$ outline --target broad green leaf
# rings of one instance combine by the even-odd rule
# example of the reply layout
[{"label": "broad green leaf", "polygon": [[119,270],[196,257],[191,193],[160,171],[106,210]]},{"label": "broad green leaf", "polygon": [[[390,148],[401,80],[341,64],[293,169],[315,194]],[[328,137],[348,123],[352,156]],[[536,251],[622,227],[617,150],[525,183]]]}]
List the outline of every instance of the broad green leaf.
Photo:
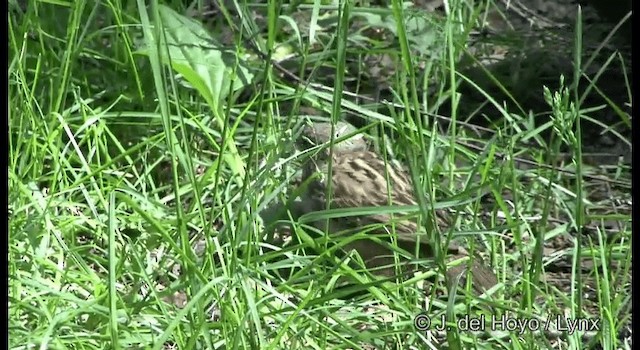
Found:
[{"label": "broad green leaf", "polygon": [[[199,91],[212,108],[217,112],[220,105],[231,90],[236,91],[247,85],[253,77],[247,68],[236,56],[236,52],[224,49],[221,44],[206,31],[201,24],[194,20],[183,16],[165,6],[160,6],[159,10],[165,35],[158,41],[164,46],[161,52],[162,58],[194,88]],[[237,65],[235,77],[232,82],[233,68]]]},{"label": "broad green leaf", "polygon": [[[248,84],[253,77],[247,66],[243,64],[235,51],[224,49],[221,44],[204,29],[201,23],[181,15],[166,6],[159,5],[159,10],[161,21],[157,26],[163,29],[164,34],[156,42],[160,43],[160,54],[164,63],[170,65],[173,70],[181,76],[188,85],[198,91],[210,107],[218,129],[222,130],[224,126],[224,117],[221,112],[221,108],[230,92],[239,90]],[[244,177],[244,164],[238,153],[235,143],[232,138],[233,130],[229,128],[230,132],[226,143],[228,150],[223,153],[222,157],[234,173]],[[140,53],[148,54],[148,48]]]}]

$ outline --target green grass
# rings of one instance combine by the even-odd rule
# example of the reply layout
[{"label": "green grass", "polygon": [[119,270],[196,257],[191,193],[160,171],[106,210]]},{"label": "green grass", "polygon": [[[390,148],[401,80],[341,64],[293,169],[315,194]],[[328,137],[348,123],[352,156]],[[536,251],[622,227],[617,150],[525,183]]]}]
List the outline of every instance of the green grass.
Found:
[{"label": "green grass", "polygon": [[[450,348],[526,348],[617,349],[629,347],[631,253],[630,164],[622,161],[599,167],[586,162],[595,124],[614,141],[628,146],[630,89],[624,54],[607,51],[611,37],[598,38],[596,50],[589,50],[581,24],[570,34],[573,68],[543,80],[534,66],[506,73],[523,79],[516,86],[500,72],[482,66],[468,48],[485,8],[462,1],[450,2],[447,17],[415,11],[394,0],[382,9],[367,3],[325,2],[250,4],[237,2],[221,4],[220,14],[206,24],[181,16],[186,7],[179,1],[158,5],[157,1],[30,2],[25,13],[11,2],[9,20],[9,340],[11,348],[138,349],[213,349],[440,348],[445,336]],[[323,112],[310,118],[355,121],[372,139],[374,148],[388,160],[397,159],[408,166],[421,199],[418,212],[429,218],[435,208],[450,207],[460,212],[451,228],[442,233],[425,224],[435,245],[444,249],[451,237],[459,240],[496,272],[500,283],[483,297],[447,290],[444,273],[447,257],[439,252],[418,277],[403,283],[377,281],[349,261],[359,259],[354,253],[338,259],[335,247],[301,222],[293,222],[291,243],[280,245],[265,228],[259,212],[294,195],[290,183],[305,156],[295,153],[292,145],[309,109]],[[503,317],[544,321],[551,315],[600,320],[598,332],[487,332],[475,333],[453,327],[433,340],[431,333],[416,329],[414,318],[421,313],[434,320]],[[396,64],[383,82],[374,81],[367,59],[373,54],[387,54]],[[612,70],[622,75],[622,93],[610,92],[607,74]],[[438,279],[428,295],[418,286],[425,277]],[[270,58],[300,77],[300,82],[288,80]],[[567,237],[557,252],[540,243]],[[509,33],[503,41],[519,46],[517,33]],[[568,264],[562,275],[555,271],[561,259]]]}]

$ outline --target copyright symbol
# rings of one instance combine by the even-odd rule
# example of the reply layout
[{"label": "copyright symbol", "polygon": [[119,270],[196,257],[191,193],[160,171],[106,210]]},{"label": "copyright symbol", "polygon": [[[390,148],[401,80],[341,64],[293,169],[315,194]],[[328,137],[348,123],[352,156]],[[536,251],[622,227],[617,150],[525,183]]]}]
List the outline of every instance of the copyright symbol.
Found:
[{"label": "copyright symbol", "polygon": [[414,319],[414,325],[416,329],[420,331],[424,331],[428,330],[431,324],[431,320],[430,317],[424,314],[418,314]]}]

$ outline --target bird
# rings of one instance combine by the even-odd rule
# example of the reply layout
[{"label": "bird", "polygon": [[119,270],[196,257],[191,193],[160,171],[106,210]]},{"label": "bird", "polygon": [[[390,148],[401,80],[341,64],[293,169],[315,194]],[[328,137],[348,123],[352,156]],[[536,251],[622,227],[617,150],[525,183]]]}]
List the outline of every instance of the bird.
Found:
[{"label": "bird", "polygon": [[[316,206],[326,203],[325,197],[327,184],[325,178],[328,174],[329,157],[331,157],[331,208],[343,208],[367,206],[410,205],[417,205],[410,174],[396,163],[386,161],[376,153],[368,150],[368,146],[362,134],[355,134],[354,136],[333,145],[332,150],[325,148],[310,158],[308,162],[304,165],[302,178],[307,179],[315,174],[319,175],[319,179],[311,182],[308,193],[308,201]],[[302,148],[324,144],[330,141],[332,128],[330,123],[316,123],[304,127],[300,143]],[[333,129],[335,133],[334,140],[358,131],[351,123],[339,122]],[[389,214],[367,215],[358,220],[358,224],[384,223],[389,221]],[[401,232],[416,232],[418,227],[414,221],[403,221],[398,223]],[[436,213],[438,226],[445,226],[449,218],[446,211],[441,210]]]},{"label": "bird", "polygon": [[[317,211],[327,209],[367,207],[377,207],[393,205],[417,205],[410,176],[406,170],[381,158],[377,153],[368,150],[368,146],[362,134],[354,134],[357,130],[352,124],[345,122],[338,122],[333,128],[331,123],[317,122],[303,128],[299,143],[302,149],[329,143],[333,131],[334,140],[350,134],[355,136],[336,143],[330,148],[321,149],[304,164],[302,178],[307,179],[316,176],[309,184],[302,202],[305,206],[304,212]],[[355,241],[345,246],[346,250],[355,249],[360,254],[368,268],[379,268],[383,266],[392,266],[379,270],[380,274],[389,276],[394,274],[393,263],[394,259],[388,246],[365,239]],[[378,233],[382,236],[392,231],[390,214],[382,213],[337,218],[329,220],[328,231],[333,234],[351,229],[356,229],[375,225],[379,227],[371,232]],[[394,220],[398,247],[414,253],[418,239],[418,226],[415,220]],[[331,192],[327,206],[327,194],[329,159],[331,159]],[[431,254],[431,246],[424,238],[420,245],[420,250]],[[443,226],[447,223],[444,212],[439,212],[438,223]],[[323,231],[326,225],[325,219],[314,223],[315,227]],[[396,216],[402,217],[402,212]]]},{"label": "bird", "polygon": [[[348,208],[417,205],[413,184],[408,171],[397,163],[386,161],[376,153],[370,150],[364,136],[350,123],[340,121],[334,124],[327,122],[315,122],[304,127],[297,143],[301,149],[308,149],[333,142],[332,147],[326,147],[315,150],[303,165],[302,181],[309,184],[300,201],[302,207],[297,209],[301,214],[328,209],[343,209]],[[330,235],[338,235],[342,232],[355,233],[372,228],[367,234],[378,237],[375,241],[366,237],[350,241],[341,248],[346,251],[356,250],[364,262],[366,268],[377,275],[385,277],[398,277],[393,251],[389,237],[395,233],[397,246],[412,256],[417,248],[418,258],[434,256],[433,246],[425,234],[420,234],[420,228],[416,220],[417,214],[409,215],[394,212],[394,219],[390,213],[379,213],[341,217],[315,221],[312,225],[321,231],[325,231]],[[471,258],[470,269],[474,289],[481,293],[497,284],[497,279],[492,270]],[[450,223],[450,215],[445,209],[437,209],[435,213],[435,223],[441,229],[446,229]],[[448,252],[452,253],[449,260],[465,257],[468,253],[453,245],[448,248]],[[446,270],[450,281],[468,270],[463,267],[456,266]],[[400,275],[416,271],[415,265],[406,264],[407,259],[402,259]],[[331,163],[330,175],[331,181],[329,182],[329,163]]]}]

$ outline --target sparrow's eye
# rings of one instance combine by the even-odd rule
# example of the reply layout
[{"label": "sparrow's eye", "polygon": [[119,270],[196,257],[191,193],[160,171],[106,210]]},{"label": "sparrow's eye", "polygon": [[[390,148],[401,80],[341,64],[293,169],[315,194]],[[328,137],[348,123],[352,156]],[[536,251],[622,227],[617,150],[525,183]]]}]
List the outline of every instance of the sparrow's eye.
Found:
[{"label": "sparrow's eye", "polygon": [[338,138],[345,135],[350,133],[351,131],[355,131],[355,130],[350,124],[348,125],[344,125],[336,127],[335,132],[335,138]]}]

